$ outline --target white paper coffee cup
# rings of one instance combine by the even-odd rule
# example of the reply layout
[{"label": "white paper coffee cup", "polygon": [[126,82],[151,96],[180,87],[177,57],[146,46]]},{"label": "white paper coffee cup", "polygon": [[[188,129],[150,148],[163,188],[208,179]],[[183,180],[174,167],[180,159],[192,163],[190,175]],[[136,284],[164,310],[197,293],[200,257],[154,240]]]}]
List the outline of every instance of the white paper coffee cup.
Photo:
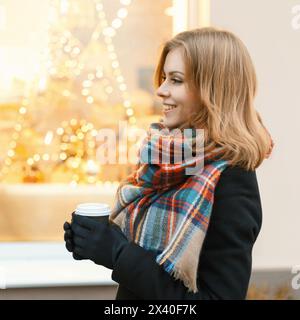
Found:
[{"label": "white paper coffee cup", "polygon": [[90,218],[95,219],[99,221],[108,221],[108,218],[111,212],[111,210],[109,205],[105,203],[82,203],[76,206],[75,214],[83,216],[86,216]]}]

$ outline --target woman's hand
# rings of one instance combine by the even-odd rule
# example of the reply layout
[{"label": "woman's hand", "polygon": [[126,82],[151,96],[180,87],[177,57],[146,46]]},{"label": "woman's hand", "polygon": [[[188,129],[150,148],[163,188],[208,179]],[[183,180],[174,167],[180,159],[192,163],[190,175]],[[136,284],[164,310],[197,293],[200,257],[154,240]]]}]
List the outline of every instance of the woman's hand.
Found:
[{"label": "woman's hand", "polygon": [[[65,246],[68,251],[73,253],[73,258],[76,260],[82,260],[82,258],[74,253],[73,252],[74,248],[73,243],[73,234],[71,228],[71,226],[69,222],[65,222],[63,226],[64,230],[65,230],[64,237],[65,242]],[[71,214],[74,215],[74,212]]]},{"label": "woman's hand", "polygon": [[[66,241],[66,246],[73,250],[73,258],[76,254],[77,260],[84,259],[88,259],[97,264],[102,265],[112,270],[116,264],[118,257],[122,251],[129,243],[126,237],[117,225],[110,224],[107,222],[102,222],[78,215],[73,215],[71,227],[73,247]],[[70,235],[69,231],[65,236],[68,241]]]},{"label": "woman's hand", "polygon": [[63,226],[64,231],[64,239],[66,248],[69,252],[73,252],[72,234],[71,225],[67,222],[65,222]]}]

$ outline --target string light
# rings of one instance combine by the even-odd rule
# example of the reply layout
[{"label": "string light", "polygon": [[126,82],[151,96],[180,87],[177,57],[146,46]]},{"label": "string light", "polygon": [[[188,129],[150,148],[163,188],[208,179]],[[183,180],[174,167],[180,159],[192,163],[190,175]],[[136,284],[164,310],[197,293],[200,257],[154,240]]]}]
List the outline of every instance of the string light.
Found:
[{"label": "string light", "polygon": [[44,142],[46,145],[50,145],[52,141],[53,137],[53,133],[52,131],[48,131],[45,137]]},{"label": "string light", "polygon": [[[121,73],[119,66],[119,62],[114,47],[112,43],[112,38],[116,35],[116,31],[112,31],[119,28],[122,24],[122,19],[128,16],[128,11],[125,7],[131,4],[131,0],[120,0],[120,3],[123,7],[120,8],[117,13],[117,18],[113,19],[111,25],[108,24],[105,13],[103,9],[103,5],[101,0],[94,0],[96,5],[96,9],[98,12],[99,23],[94,32],[92,36],[92,41],[97,41],[101,34],[101,32],[104,36],[104,41],[106,45],[107,50],[109,53],[109,57],[111,61],[111,65],[113,69],[113,74],[117,82],[120,83],[119,89],[120,89],[123,101],[124,109],[132,105],[128,102],[128,98],[127,87],[124,78]],[[129,118],[129,124],[136,123],[133,110],[128,114],[127,112],[126,114]],[[110,94],[114,91],[110,88],[105,86],[105,92]],[[97,71],[95,76],[99,78],[103,76],[102,72]]]},{"label": "string light", "polygon": [[[116,30],[120,28],[123,24],[122,20],[128,15],[128,10],[124,7],[120,8],[117,13],[117,17],[113,19],[111,25],[108,24],[101,0],[94,0],[99,19],[99,23],[93,33],[90,41],[98,41],[100,36],[103,35],[109,57],[115,78],[121,92],[126,115],[129,116],[129,122],[132,126],[136,121],[133,110],[128,96],[126,84],[121,72],[117,55],[115,51],[112,39],[117,35]],[[54,76],[64,77],[64,71],[58,69],[51,57],[58,51],[63,52],[72,58],[65,62],[65,67],[71,70],[75,76],[79,76],[82,71],[85,67],[85,63],[81,61],[79,55],[84,53],[78,40],[73,37],[70,31],[66,30],[53,35],[50,47],[44,50],[45,60],[44,65],[49,75]],[[36,162],[53,160],[51,161],[66,160],[68,157],[67,152],[69,144],[78,140],[85,140],[85,134],[91,131],[91,137],[96,137],[97,132],[91,123],[85,123],[76,135],[70,135],[70,126],[79,124],[73,118],[70,123],[64,121],[60,127],[48,132],[43,140],[47,146],[52,142],[54,133],[61,137],[61,153],[49,155],[48,153],[40,154],[37,153],[27,159],[27,163],[30,167]],[[6,158],[0,172],[0,179],[7,173],[16,154],[15,150],[20,137],[24,128],[25,116],[28,112],[28,108],[31,94],[35,82],[31,81],[25,93],[19,109],[20,116],[15,126],[15,132],[13,132]],[[90,72],[82,83],[83,87],[81,91],[82,95],[86,97],[86,102],[91,105],[95,100],[89,90],[93,85],[94,80],[103,78],[103,67],[96,67],[94,74]],[[48,31],[50,28],[50,24],[54,24],[58,22],[57,2],[50,0],[49,20]],[[47,89],[47,76],[39,77],[37,85],[39,94],[43,92]],[[66,14],[70,5],[68,0],[61,0],[60,14]],[[106,80],[105,91],[109,94],[113,93],[113,89]],[[95,143],[90,140],[88,153],[92,154],[95,148]],[[130,6],[131,0],[120,0],[120,4],[124,6]],[[70,97],[71,93],[69,90],[65,89],[60,92],[65,97]],[[79,180],[79,176],[74,174],[72,182],[75,185]]]}]

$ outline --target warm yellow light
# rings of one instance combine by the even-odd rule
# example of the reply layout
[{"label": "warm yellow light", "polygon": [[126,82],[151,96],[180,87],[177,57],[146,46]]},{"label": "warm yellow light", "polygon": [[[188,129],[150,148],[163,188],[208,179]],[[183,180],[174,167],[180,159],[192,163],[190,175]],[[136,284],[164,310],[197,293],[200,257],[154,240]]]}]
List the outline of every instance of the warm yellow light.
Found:
[{"label": "warm yellow light", "polygon": [[71,93],[70,92],[69,90],[64,90],[62,94],[64,95],[62,96],[69,97]]},{"label": "warm yellow light", "polygon": [[16,132],[17,131],[21,131],[22,127],[20,124],[16,124],[15,127]]},{"label": "warm yellow light", "polygon": [[87,126],[86,124],[87,130],[92,130],[94,127],[92,123],[88,123]]},{"label": "warm yellow light", "polygon": [[73,180],[73,181],[70,182],[70,186],[73,188],[77,187],[77,182]]},{"label": "warm yellow light", "polygon": [[103,4],[99,3],[97,3],[96,8],[97,11],[102,11],[103,9]]},{"label": "warm yellow light", "polygon": [[124,8],[120,8],[122,9],[119,9],[117,14],[119,18],[123,19],[127,16],[128,12],[128,10]]},{"label": "warm yellow light", "polygon": [[44,91],[46,89],[47,83],[47,79],[46,77],[42,77],[39,81],[38,87],[39,91]]},{"label": "warm yellow light", "polygon": [[64,143],[63,142],[60,146],[61,150],[66,151],[68,148],[68,144]]},{"label": "warm yellow light", "polygon": [[88,96],[86,100],[88,102],[86,103],[92,104],[94,102],[94,98],[92,96]]},{"label": "warm yellow light", "polygon": [[111,27],[108,27],[103,30],[103,35],[106,36],[110,37],[114,37],[116,33],[115,29]]},{"label": "warm yellow light", "polygon": [[67,44],[64,48],[64,50],[66,53],[70,53],[71,51],[71,47],[68,45]]},{"label": "warm yellow light", "polygon": [[84,139],[84,134],[81,132],[80,131],[77,135],[78,139],[80,140]]},{"label": "warm yellow light", "polygon": [[75,71],[74,69],[74,74],[77,76],[79,76],[81,71],[79,70],[81,69],[76,69]]},{"label": "warm yellow light", "polygon": [[60,7],[60,12],[63,16],[64,15],[68,12],[69,6],[69,2],[66,0],[61,0]]},{"label": "warm yellow light", "polygon": [[44,139],[44,143],[47,145],[50,145],[52,141],[53,137],[53,133],[52,131],[48,131]]},{"label": "warm yellow light", "polygon": [[[99,12],[98,15],[100,19],[104,19],[105,17],[105,13],[103,12]],[[107,25],[106,23],[105,26]]]},{"label": "warm yellow light", "polygon": [[136,124],[136,118],[134,117],[130,117],[129,119],[129,123],[132,124]]},{"label": "warm yellow light", "polygon": [[12,150],[13,149],[16,147],[16,143],[17,142],[14,141],[10,142],[9,146]]},{"label": "warm yellow light", "polygon": [[113,69],[114,68],[118,68],[119,67],[119,63],[117,61],[113,61],[112,64]]},{"label": "warm yellow light", "polygon": [[74,48],[73,48],[72,52],[76,55],[78,55],[80,52],[80,48],[76,47]]},{"label": "warm yellow light", "polygon": [[98,133],[99,132],[95,129],[94,128],[91,132],[91,135],[94,137],[96,137]]},{"label": "warm yellow light", "polygon": [[120,86],[120,90],[123,91],[125,91],[127,88],[126,84],[121,84]]},{"label": "warm yellow light", "polygon": [[70,140],[71,143],[73,143],[77,141],[77,136],[75,135],[71,135]]},{"label": "warm yellow light", "polygon": [[111,44],[107,46],[107,48],[109,52],[113,52],[114,51],[114,47],[113,44]]},{"label": "warm yellow light", "polygon": [[128,116],[132,116],[133,114],[133,110],[132,109],[128,109],[127,108],[126,113]]},{"label": "warm yellow light", "polygon": [[120,0],[120,3],[124,5],[130,5],[131,4],[131,0]]},{"label": "warm yellow light", "polygon": [[89,89],[86,89],[86,88],[81,91],[81,92],[83,96],[87,96],[89,93]]},{"label": "warm yellow light", "polygon": [[124,80],[123,76],[118,76],[117,79],[118,82],[122,83]]},{"label": "warm yellow light", "polygon": [[31,166],[34,164],[34,160],[31,158],[30,157],[27,161],[27,164]]},{"label": "warm yellow light", "polygon": [[97,163],[93,160],[88,160],[86,166],[86,171],[88,174],[92,174],[95,175],[99,173],[99,165],[97,165]]},{"label": "warm yellow light", "polygon": [[13,157],[15,154],[14,150],[10,149],[7,153],[8,157]]},{"label": "warm yellow light", "polygon": [[70,164],[73,169],[75,169],[79,167],[81,160],[80,158],[72,158],[71,162],[69,159],[68,162],[70,161]]},{"label": "warm yellow light", "polygon": [[19,138],[19,133],[15,132],[14,132],[12,136],[13,139],[16,140]]},{"label": "warm yellow light", "polygon": [[56,132],[58,135],[62,135],[64,133],[64,129],[62,128],[57,128]]},{"label": "warm yellow light", "polygon": [[20,115],[21,114],[25,114],[27,110],[25,107],[21,107],[19,110]]},{"label": "warm yellow light", "polygon": [[94,80],[95,79],[95,75],[93,73],[89,73],[88,76],[89,81],[90,80]]},{"label": "warm yellow light", "polygon": [[89,184],[95,183],[96,178],[93,176],[88,176],[87,181]]},{"label": "warm yellow light", "polygon": [[83,87],[91,87],[92,83],[90,80],[87,80],[83,81],[83,85],[82,83]]},{"label": "warm yellow light", "polygon": [[12,164],[12,160],[10,158],[6,158],[5,160],[5,164],[6,166],[10,166]]},{"label": "warm yellow light", "polygon": [[98,72],[97,70],[96,77],[99,78],[103,77],[103,72],[99,70]]},{"label": "warm yellow light", "polygon": [[28,99],[24,98],[22,101],[22,105],[24,106],[27,106],[29,103]]},{"label": "warm yellow light", "polygon": [[37,162],[40,161],[40,157],[41,158],[39,154],[35,154],[33,157],[33,160]]},{"label": "warm yellow light", "polygon": [[89,129],[90,128],[86,125],[83,125],[81,129],[83,133],[86,133]]},{"label": "warm yellow light", "polygon": [[113,70],[114,77],[115,75],[116,77],[122,74],[121,73],[121,72],[119,68],[117,68]]},{"label": "warm yellow light", "polygon": [[92,149],[96,148],[95,147],[95,142],[93,141],[89,141],[88,143],[88,147]]},{"label": "warm yellow light", "polygon": [[42,158],[44,161],[48,161],[50,158],[49,154],[45,153],[47,154],[43,154]]},{"label": "warm yellow light", "polygon": [[75,118],[71,119],[70,123],[72,127],[73,126],[76,126],[78,123],[77,119],[73,119]]},{"label": "warm yellow light", "polygon": [[117,29],[121,27],[122,23],[122,20],[118,18],[117,18],[113,20],[112,24],[113,28]]},{"label": "warm yellow light", "polygon": [[118,56],[114,53],[110,53],[109,57],[111,58],[109,59],[115,60],[117,57]]},{"label": "warm yellow light", "polygon": [[98,39],[100,35],[100,33],[96,31],[92,34],[92,39],[94,40],[98,40]]},{"label": "warm yellow light", "polygon": [[124,106],[127,108],[131,106],[131,102],[129,100],[125,100],[124,102]]},{"label": "warm yellow light", "polygon": [[59,158],[62,160],[66,160],[67,158],[67,157],[66,153],[63,152],[62,154],[61,152]]}]

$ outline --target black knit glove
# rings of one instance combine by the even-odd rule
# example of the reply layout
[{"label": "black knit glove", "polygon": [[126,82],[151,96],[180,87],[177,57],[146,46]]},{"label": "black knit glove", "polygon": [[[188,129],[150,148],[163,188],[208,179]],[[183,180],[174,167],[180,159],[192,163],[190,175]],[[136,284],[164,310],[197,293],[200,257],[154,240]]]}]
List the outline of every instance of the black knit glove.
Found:
[{"label": "black knit glove", "polygon": [[73,244],[72,239],[73,237],[70,223],[69,222],[65,222],[63,226],[64,232],[64,237],[65,245],[66,249],[70,252],[73,252]]},{"label": "black knit glove", "polygon": [[[99,265],[102,265],[110,269],[114,269],[119,256],[122,251],[129,243],[126,237],[117,225],[106,222],[102,222],[91,219],[90,218],[74,214],[71,225],[71,232],[67,234],[72,234],[72,240],[68,245],[73,252],[73,257],[77,260],[88,259]],[[65,237],[68,241],[68,236]]]},{"label": "black knit glove", "polygon": [[[65,232],[64,233],[65,246],[68,251],[73,253],[73,258],[76,260],[81,260],[81,257],[78,256],[74,253],[73,252],[74,247],[73,242],[73,234],[71,228],[71,226],[69,222],[65,222],[63,226]],[[73,211],[72,216],[74,213]]]}]

